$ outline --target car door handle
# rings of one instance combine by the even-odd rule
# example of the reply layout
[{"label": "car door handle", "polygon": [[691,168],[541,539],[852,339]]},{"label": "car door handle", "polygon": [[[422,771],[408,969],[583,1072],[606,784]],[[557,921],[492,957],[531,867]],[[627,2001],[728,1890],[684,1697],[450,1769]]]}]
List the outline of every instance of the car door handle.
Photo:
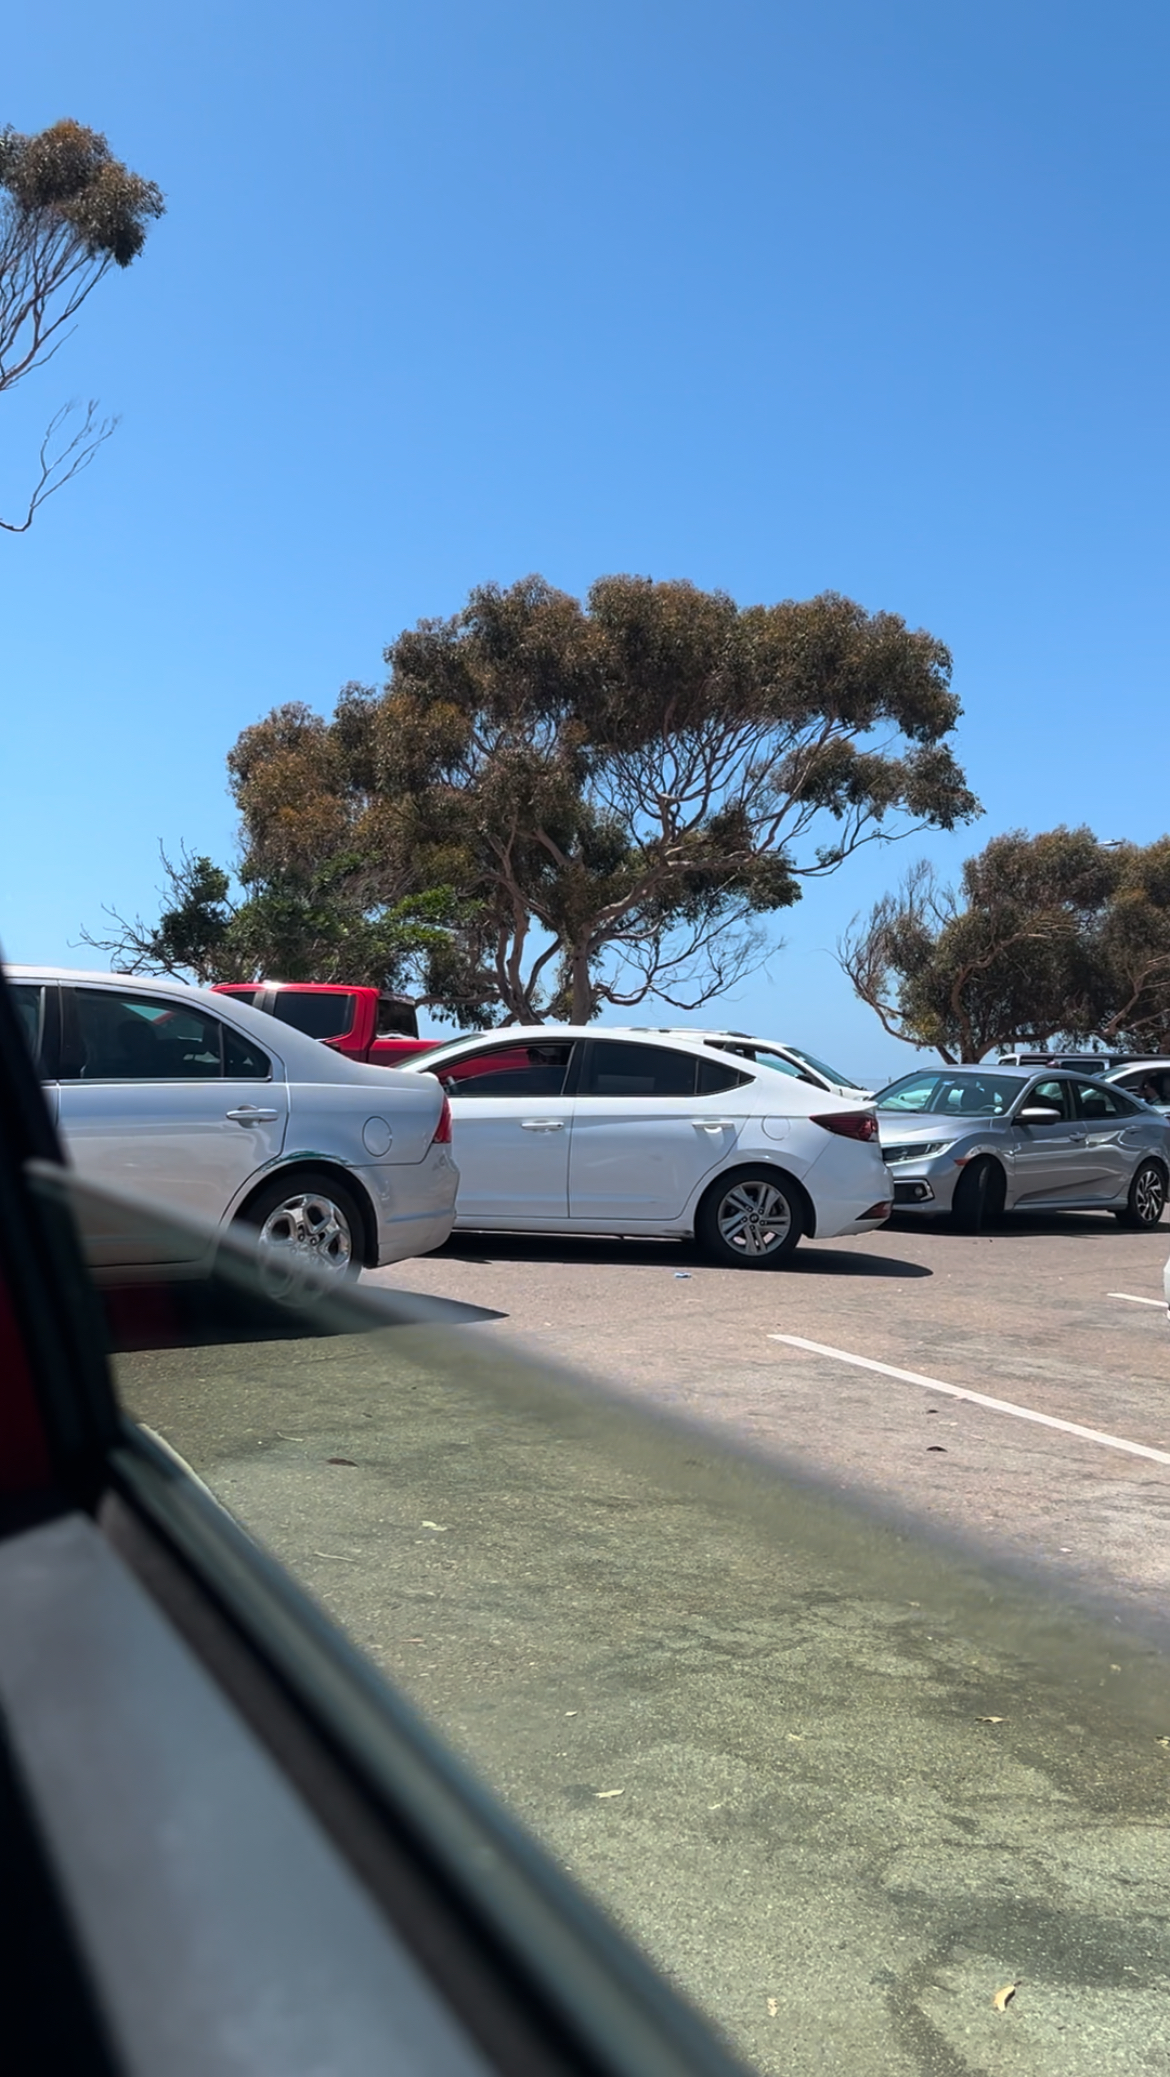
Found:
[{"label": "car door handle", "polygon": [[1088,1135],[1086,1130],[1070,1132],[1067,1137],[1070,1143],[1077,1144],[1082,1143],[1087,1139]]},{"label": "car door handle", "polygon": [[725,1129],[734,1129],[735,1120],[727,1118],[695,1118],[691,1121],[694,1128],[699,1131],[712,1132],[719,1132]]},{"label": "car door handle", "polygon": [[246,1105],[228,1111],[225,1115],[229,1120],[245,1125],[249,1125],[261,1122],[273,1122],[279,1118],[281,1112],[272,1108],[263,1108]]},{"label": "car door handle", "polygon": [[521,1129],[538,1132],[548,1132],[559,1131],[563,1129],[563,1120],[557,1119],[537,1119],[535,1120],[521,1120]]}]

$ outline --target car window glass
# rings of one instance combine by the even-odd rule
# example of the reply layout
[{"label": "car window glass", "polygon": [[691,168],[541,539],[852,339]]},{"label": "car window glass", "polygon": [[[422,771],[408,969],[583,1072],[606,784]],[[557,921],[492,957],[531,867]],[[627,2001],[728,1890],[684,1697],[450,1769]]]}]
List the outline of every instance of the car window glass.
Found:
[{"label": "car window glass", "polygon": [[1078,1082],[1072,1085],[1075,1111],[1082,1120],[1107,1120],[1136,1114],[1135,1107],[1123,1093],[1108,1085],[1098,1082]]},{"label": "car window glass", "polygon": [[511,1044],[436,1063],[428,1069],[437,1075],[448,1093],[459,1098],[509,1096],[526,1098],[559,1096],[563,1091],[572,1048],[569,1042]]},{"label": "car window glass", "polygon": [[818,1086],[810,1077],[804,1074],[798,1063],[784,1055],[766,1049],[743,1047],[742,1051],[745,1057],[752,1059],[755,1064],[808,1083],[812,1086]]},{"label": "car window glass", "polygon": [[713,1095],[722,1093],[733,1088],[750,1084],[753,1078],[718,1061],[702,1058],[698,1064],[697,1095]]},{"label": "car window glass", "polygon": [[376,1033],[377,1037],[394,1036],[418,1037],[417,1014],[412,1004],[382,995],[378,1001],[376,1015]]},{"label": "car window glass", "polygon": [[1124,1088],[1142,1101],[1151,1104],[1170,1104],[1170,1070],[1141,1069],[1119,1078],[1112,1086]]},{"label": "car window glass", "polygon": [[1054,1122],[1064,1120],[1071,1114],[1070,1101],[1070,1083],[1054,1079],[1037,1083],[1027,1092],[1023,1108],[1034,1108],[1051,1110]]},{"label": "car window glass", "polygon": [[356,998],[352,993],[321,993],[301,992],[294,989],[279,989],[275,994],[270,1014],[306,1035],[320,1040],[345,1036],[353,1027]]},{"label": "car window glass", "polygon": [[971,1071],[958,1073],[928,1072],[906,1077],[879,1094],[875,1101],[882,1111],[944,1115],[948,1117],[997,1117],[1005,1115],[1020,1093],[1020,1081],[1013,1077]]},{"label": "car window glass", "polygon": [[642,1098],[661,1097],[692,1097],[696,1084],[696,1057],[691,1054],[637,1042],[599,1039],[594,1043],[580,1094],[587,1096]]},{"label": "car window glass", "polygon": [[66,992],[66,1028],[62,1062],[62,1079],[154,1081],[220,1078],[222,1071],[222,1025],[203,1011],[160,998],[107,989],[78,988]]},{"label": "car window glass", "polygon": [[43,985],[27,983],[11,984],[10,992],[24,1038],[35,1061],[40,1067],[43,1031],[45,991]]},{"label": "car window glass", "polygon": [[272,1068],[270,1057],[251,1040],[229,1026],[222,1026],[223,1040],[224,1074],[228,1079],[253,1080],[266,1080],[271,1078]]}]

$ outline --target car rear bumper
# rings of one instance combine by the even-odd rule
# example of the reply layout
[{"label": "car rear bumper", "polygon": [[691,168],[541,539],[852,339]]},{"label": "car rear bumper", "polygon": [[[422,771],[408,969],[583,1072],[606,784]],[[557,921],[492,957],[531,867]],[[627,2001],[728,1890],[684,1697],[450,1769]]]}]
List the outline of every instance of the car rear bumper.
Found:
[{"label": "car rear bumper", "polygon": [[445,1146],[432,1146],[421,1163],[380,1163],[353,1170],[356,1177],[362,1182],[374,1207],[376,1226],[376,1266],[381,1267],[430,1251],[445,1244],[454,1224],[459,1171]]}]

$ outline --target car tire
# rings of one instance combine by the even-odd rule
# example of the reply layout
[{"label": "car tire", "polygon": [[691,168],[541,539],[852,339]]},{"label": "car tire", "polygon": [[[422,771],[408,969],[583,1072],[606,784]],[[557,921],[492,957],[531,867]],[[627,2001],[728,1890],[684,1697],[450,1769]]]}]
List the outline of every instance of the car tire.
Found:
[{"label": "car tire", "polygon": [[[326,1296],[330,1287],[345,1288],[360,1274],[364,1229],[361,1211],[353,1191],[332,1174],[301,1172],[272,1180],[250,1200],[234,1221],[237,1228],[251,1228],[257,1233],[260,1283],[264,1297],[297,1310]],[[317,1274],[302,1277],[305,1266]]]},{"label": "car tire", "polygon": [[797,1192],[788,1178],[764,1165],[732,1172],[721,1178],[708,1190],[696,1212],[695,1237],[708,1257],[719,1265],[756,1270],[775,1268],[790,1258],[804,1230],[803,1208]]},{"label": "car tire", "polygon": [[987,1155],[969,1163],[962,1173],[953,1193],[951,1212],[952,1222],[958,1231],[975,1234],[997,1223],[1003,1214],[1006,1200],[1006,1177],[998,1162]]},{"label": "car tire", "polygon": [[1146,1160],[1136,1170],[1130,1186],[1125,1207],[1117,1211],[1116,1216],[1121,1224],[1136,1230],[1153,1231],[1160,1224],[1167,1201],[1167,1173],[1156,1160]]}]

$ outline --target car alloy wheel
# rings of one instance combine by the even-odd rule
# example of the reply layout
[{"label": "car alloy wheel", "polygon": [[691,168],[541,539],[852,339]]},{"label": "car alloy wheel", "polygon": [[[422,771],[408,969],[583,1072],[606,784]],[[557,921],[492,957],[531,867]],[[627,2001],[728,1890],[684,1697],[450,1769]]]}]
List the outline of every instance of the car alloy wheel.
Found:
[{"label": "car alloy wheel", "polygon": [[1165,1173],[1156,1161],[1147,1161],[1142,1164],[1134,1175],[1124,1212],[1119,1215],[1125,1223],[1142,1230],[1153,1230],[1161,1222],[1167,1199],[1167,1187]]},{"label": "car alloy wheel", "polygon": [[303,1305],[321,1297],[331,1285],[339,1287],[359,1272],[360,1221],[357,1206],[342,1186],[324,1178],[316,1182],[302,1178],[272,1185],[243,1213],[243,1222],[255,1229],[260,1282],[266,1297],[281,1303]]},{"label": "car alloy wheel", "polygon": [[727,1178],[709,1192],[696,1221],[697,1236],[712,1256],[726,1264],[754,1268],[769,1267],[789,1255],[801,1236],[801,1218],[795,1201],[780,1179],[758,1170]]}]

